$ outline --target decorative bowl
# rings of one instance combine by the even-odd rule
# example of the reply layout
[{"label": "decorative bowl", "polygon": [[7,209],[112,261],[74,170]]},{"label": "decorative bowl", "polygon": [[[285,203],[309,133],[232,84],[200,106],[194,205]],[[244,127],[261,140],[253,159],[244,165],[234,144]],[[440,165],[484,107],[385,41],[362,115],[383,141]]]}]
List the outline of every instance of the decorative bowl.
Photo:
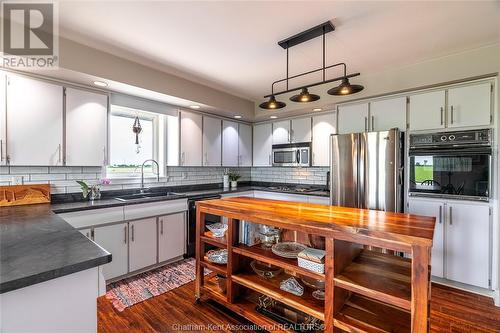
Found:
[{"label": "decorative bowl", "polygon": [[208,261],[218,264],[227,264],[228,254],[227,249],[219,249],[215,250],[211,250],[206,253]]},{"label": "decorative bowl", "polygon": [[271,279],[275,277],[280,274],[283,270],[279,267],[256,260],[253,260],[250,264],[251,267],[256,274],[260,277],[264,279]]},{"label": "decorative bowl", "polygon": [[325,292],[322,290],[317,290],[313,292],[312,293],[313,298],[317,299],[318,300],[325,300]]},{"label": "decorative bowl", "polygon": [[228,229],[228,225],[223,223],[215,223],[213,224],[207,224],[206,227],[212,232],[213,236],[214,237],[219,238],[224,237],[224,235],[227,229]]},{"label": "decorative bowl", "polygon": [[277,255],[285,258],[289,258],[296,259],[299,253],[304,250],[306,246],[302,244],[294,242],[281,242],[283,243],[278,243],[272,246],[272,252]]},{"label": "decorative bowl", "polygon": [[301,276],[301,281],[308,287],[312,289],[317,290],[324,291],[325,289],[325,281],[319,280],[312,278],[303,276],[302,278]]}]

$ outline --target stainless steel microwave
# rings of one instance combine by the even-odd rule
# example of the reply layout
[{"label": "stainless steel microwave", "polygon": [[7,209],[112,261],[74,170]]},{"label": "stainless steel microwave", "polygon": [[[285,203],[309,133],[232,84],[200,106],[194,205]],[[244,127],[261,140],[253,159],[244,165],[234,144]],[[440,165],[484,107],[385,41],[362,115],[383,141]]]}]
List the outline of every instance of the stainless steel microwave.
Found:
[{"label": "stainless steel microwave", "polygon": [[305,143],[283,144],[272,145],[272,166],[289,167],[298,167],[296,166],[306,167],[311,165],[311,142],[303,142]]}]

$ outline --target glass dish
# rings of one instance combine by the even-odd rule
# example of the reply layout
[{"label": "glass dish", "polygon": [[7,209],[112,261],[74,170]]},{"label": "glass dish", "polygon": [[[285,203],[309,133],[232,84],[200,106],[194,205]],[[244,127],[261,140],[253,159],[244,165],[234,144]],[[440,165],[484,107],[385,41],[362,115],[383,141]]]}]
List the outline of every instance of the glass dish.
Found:
[{"label": "glass dish", "polygon": [[271,250],[275,254],[282,257],[296,259],[299,253],[304,250],[306,246],[302,244],[294,242],[281,242],[283,243],[278,243],[272,246]]},{"label": "glass dish", "polygon": [[251,267],[254,272],[260,277],[264,279],[271,279],[279,275],[279,274],[284,270],[279,267],[256,260],[253,260],[250,264]]},{"label": "glass dish", "polygon": [[218,238],[224,237],[224,235],[227,229],[228,229],[228,225],[223,223],[215,223],[211,224],[207,224],[206,226],[212,233],[213,237]]},{"label": "glass dish", "polygon": [[227,262],[228,254],[227,249],[220,249],[216,250],[211,250],[206,253],[208,261],[213,263],[220,264],[227,264]]}]

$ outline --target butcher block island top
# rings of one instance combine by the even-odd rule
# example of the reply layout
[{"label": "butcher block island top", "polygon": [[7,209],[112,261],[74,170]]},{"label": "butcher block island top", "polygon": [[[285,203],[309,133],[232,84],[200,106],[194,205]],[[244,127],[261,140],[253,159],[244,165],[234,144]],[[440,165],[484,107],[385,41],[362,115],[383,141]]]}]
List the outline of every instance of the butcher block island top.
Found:
[{"label": "butcher block island top", "polygon": [[[414,215],[351,208],[242,197],[197,201],[196,300],[212,299],[265,329],[274,332],[290,331],[304,327],[290,325],[299,322],[320,332],[429,332],[428,321],[430,258],[435,219]],[[282,242],[293,240],[306,246],[325,250],[324,271],[314,271],[299,264],[296,258],[285,258],[259,244],[242,244],[240,227],[244,230],[242,221],[279,228]],[[224,237],[216,238],[205,226],[206,214],[224,217],[229,227]],[[277,276],[260,277],[250,266],[251,261],[281,269]],[[227,250],[227,263],[218,264],[208,260],[207,251],[214,247]],[[300,296],[281,289],[281,283],[293,276],[304,289]],[[317,290],[324,290],[324,301],[317,298]],[[205,276],[205,268],[217,273]],[[311,289],[311,281],[322,286]]]}]

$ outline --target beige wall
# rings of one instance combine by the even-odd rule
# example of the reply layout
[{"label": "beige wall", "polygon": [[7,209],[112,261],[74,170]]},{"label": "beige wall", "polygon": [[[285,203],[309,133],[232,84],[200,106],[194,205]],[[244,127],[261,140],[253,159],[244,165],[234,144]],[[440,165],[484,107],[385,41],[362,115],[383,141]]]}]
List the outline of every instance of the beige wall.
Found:
[{"label": "beige wall", "polygon": [[121,58],[115,55],[100,51],[66,39],[60,38],[60,61],[59,66],[65,69],[102,78],[177,97],[213,107],[222,115],[232,116],[236,113],[248,116],[244,118],[253,118],[254,108],[254,103],[207,86],[184,79],[174,75],[159,71],[137,63]]},{"label": "beige wall", "polygon": [[[342,102],[400,91],[458,80],[500,72],[500,42],[491,46],[479,48],[460,53],[434,59],[407,66],[380,72],[365,72],[352,80],[352,82],[362,84],[365,88],[361,93],[346,97],[331,96],[325,93],[329,89],[337,84],[332,83],[318,87],[310,91],[321,95],[321,99],[317,102],[308,104],[306,110],[298,103],[289,102],[289,97],[293,94],[281,95],[277,99],[287,102],[287,107],[278,112],[265,111],[259,108],[257,102],[255,112],[257,121],[268,119],[271,114],[282,115],[292,115],[303,112],[310,112],[315,107],[334,108],[335,104]],[[497,99],[500,94],[500,90],[497,86]]]}]

